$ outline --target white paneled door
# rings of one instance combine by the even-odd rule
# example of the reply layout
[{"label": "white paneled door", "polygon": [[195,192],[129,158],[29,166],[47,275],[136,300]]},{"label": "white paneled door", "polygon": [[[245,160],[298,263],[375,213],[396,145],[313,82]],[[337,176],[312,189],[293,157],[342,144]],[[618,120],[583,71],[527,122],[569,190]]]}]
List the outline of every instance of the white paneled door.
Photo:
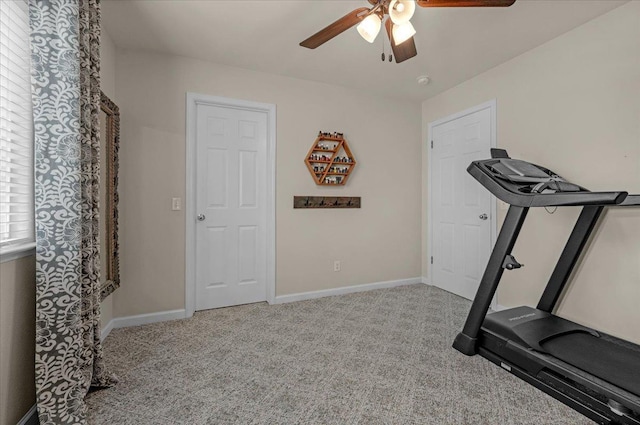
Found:
[{"label": "white paneled door", "polygon": [[199,104],[197,108],[196,139],[196,156],[196,295],[195,310],[201,310],[257,302],[266,300],[267,246],[267,112]]},{"label": "white paneled door", "polygon": [[432,284],[468,299],[474,298],[491,251],[491,195],[465,170],[473,160],[490,158],[492,124],[491,109],[488,107],[450,120],[446,120],[431,127],[432,144],[431,155],[431,188],[432,248],[431,252]]}]

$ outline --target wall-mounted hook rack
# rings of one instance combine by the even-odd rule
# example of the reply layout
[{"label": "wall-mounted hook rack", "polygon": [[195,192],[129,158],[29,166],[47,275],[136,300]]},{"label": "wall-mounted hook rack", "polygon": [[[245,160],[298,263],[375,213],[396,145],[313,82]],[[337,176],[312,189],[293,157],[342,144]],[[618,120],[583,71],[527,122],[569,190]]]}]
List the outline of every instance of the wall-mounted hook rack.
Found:
[{"label": "wall-mounted hook rack", "polygon": [[294,200],[293,205],[294,209],[317,208],[361,208],[361,197],[346,197],[324,196],[294,196]]}]

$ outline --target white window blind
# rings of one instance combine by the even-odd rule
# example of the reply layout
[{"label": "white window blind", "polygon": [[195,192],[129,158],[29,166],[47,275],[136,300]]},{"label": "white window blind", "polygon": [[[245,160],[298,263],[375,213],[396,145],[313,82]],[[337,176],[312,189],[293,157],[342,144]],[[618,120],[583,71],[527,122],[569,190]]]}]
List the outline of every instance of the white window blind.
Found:
[{"label": "white window blind", "polygon": [[17,247],[34,241],[33,162],[33,132],[31,102],[29,28],[28,4],[26,0],[0,0],[0,252],[7,252]]}]

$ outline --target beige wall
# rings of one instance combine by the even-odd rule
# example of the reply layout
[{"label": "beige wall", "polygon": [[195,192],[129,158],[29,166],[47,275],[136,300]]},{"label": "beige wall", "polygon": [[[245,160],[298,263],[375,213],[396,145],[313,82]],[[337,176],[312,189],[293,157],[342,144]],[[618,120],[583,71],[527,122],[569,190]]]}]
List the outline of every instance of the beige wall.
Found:
[{"label": "beige wall", "polygon": [[[185,211],[171,211],[171,197],[185,198],[185,94],[191,92],[277,104],[277,271],[277,291],[279,295],[420,276],[420,104],[369,96],[340,87],[222,66],[186,58],[135,51],[118,51],[116,87],[122,120],[121,167],[121,255],[122,286],[115,294],[114,314],[122,316],[184,308],[185,262]],[[345,132],[358,163],[346,187],[316,187],[303,161],[319,130]],[[362,208],[350,210],[292,210],[293,195],[337,195],[362,196]],[[342,260],[342,272],[333,272],[333,260]]]},{"label": "beige wall", "polygon": [[35,403],[35,379],[34,375],[35,333],[35,256],[28,256],[17,260],[0,263],[0,425],[15,425]]},{"label": "beige wall", "polygon": [[[102,27],[101,42],[101,90],[113,101],[117,104],[116,97],[115,83],[116,63],[116,48],[108,33]],[[101,303],[101,321],[103,330],[113,318],[113,296],[109,296]],[[105,261],[102,261],[102,267],[105,268]],[[105,220],[101,220],[102,225]]]},{"label": "beige wall", "polygon": [[101,71],[100,75],[101,81],[101,90],[115,102],[116,90],[116,48],[110,36],[102,26],[101,31],[101,44],[100,48],[101,60]]},{"label": "beige wall", "polygon": [[[423,140],[427,140],[426,127],[428,123],[494,98],[498,101],[498,146],[507,149],[512,157],[524,159],[547,166],[567,178],[593,190],[624,190],[640,194],[640,2],[631,2],[423,103]],[[640,343],[640,311],[637,307],[640,297],[640,209],[610,210],[602,222],[560,308],[561,315]],[[506,274],[498,293],[498,303],[505,306],[536,303],[580,210],[566,207],[549,216],[543,209],[531,210],[514,251],[515,257],[527,267]],[[427,146],[423,143],[423,228],[427,229]],[[423,240],[423,275],[428,275],[426,236]],[[499,211],[499,223],[504,217],[504,211]]]}]

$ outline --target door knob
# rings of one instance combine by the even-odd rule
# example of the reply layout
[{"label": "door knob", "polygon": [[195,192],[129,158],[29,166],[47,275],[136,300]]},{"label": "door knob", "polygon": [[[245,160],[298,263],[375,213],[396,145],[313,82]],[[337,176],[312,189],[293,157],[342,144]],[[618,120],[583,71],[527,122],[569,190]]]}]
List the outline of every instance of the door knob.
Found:
[{"label": "door knob", "polygon": [[206,217],[205,216],[204,214],[200,214],[197,216],[197,220],[200,221],[204,221]]},{"label": "door knob", "polygon": [[488,219],[488,215],[485,213],[482,214],[478,217],[482,220],[486,220]]}]

